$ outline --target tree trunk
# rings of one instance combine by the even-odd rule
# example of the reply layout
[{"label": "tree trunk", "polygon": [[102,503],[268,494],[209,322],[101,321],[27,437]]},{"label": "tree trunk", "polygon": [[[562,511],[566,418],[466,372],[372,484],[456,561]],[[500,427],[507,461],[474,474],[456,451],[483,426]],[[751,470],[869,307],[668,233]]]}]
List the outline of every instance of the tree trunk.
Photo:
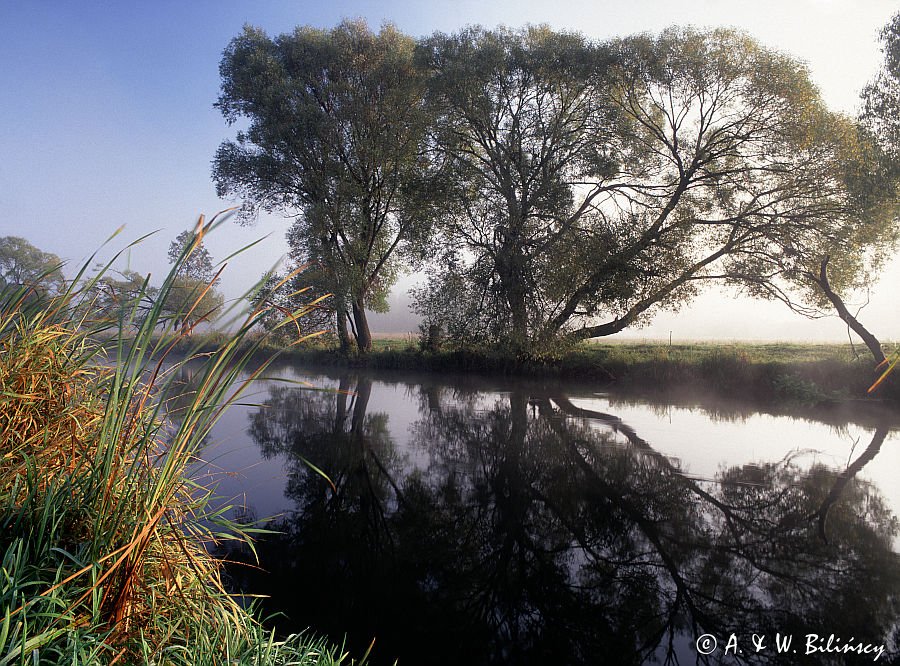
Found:
[{"label": "tree trunk", "polygon": [[353,409],[351,420],[351,433],[359,437],[363,435],[368,403],[371,393],[372,383],[370,379],[364,378],[357,378],[357,383],[354,395]]},{"label": "tree trunk", "polygon": [[528,328],[526,299],[523,290],[515,289],[513,292],[508,294],[512,317],[512,334],[511,339],[513,350],[517,356],[528,351]]},{"label": "tree trunk", "polygon": [[339,388],[336,395],[336,409],[332,434],[337,435],[343,433],[347,412],[348,397],[350,393],[350,376],[345,374],[339,378]]},{"label": "tree trunk", "polygon": [[527,351],[529,339],[528,332],[527,298],[520,258],[510,255],[515,252],[515,248],[498,254],[495,265],[504,297],[510,309],[511,321],[511,330],[508,338],[513,352],[517,355]]},{"label": "tree trunk", "polygon": [[340,352],[345,356],[349,353],[351,343],[349,333],[347,329],[347,312],[343,307],[339,307],[336,313],[336,317],[337,321],[336,325],[340,348]]},{"label": "tree trunk", "polygon": [[819,276],[812,275],[813,279],[823,292],[826,297],[832,303],[841,319],[861,338],[873,355],[875,361],[879,364],[885,361],[885,357],[879,341],[850,313],[840,296],[832,290],[827,275],[827,265],[831,257],[827,256],[821,261]]},{"label": "tree trunk", "polygon": [[887,436],[889,429],[883,425],[878,425],[870,443],[865,451],[837,477],[829,493],[817,513],[818,519],[819,535],[824,542],[828,543],[826,532],[826,521],[830,510],[840,497],[848,483],[857,475],[860,470],[878,454]]},{"label": "tree trunk", "polygon": [[367,320],[367,317],[362,297],[354,300],[352,307],[356,333],[358,350],[360,354],[365,354],[372,350],[372,338]]}]

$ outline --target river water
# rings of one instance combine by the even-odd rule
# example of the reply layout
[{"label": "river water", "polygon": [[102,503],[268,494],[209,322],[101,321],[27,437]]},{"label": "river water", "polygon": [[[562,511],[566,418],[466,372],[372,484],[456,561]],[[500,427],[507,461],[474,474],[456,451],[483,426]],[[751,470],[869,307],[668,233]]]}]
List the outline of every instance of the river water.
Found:
[{"label": "river water", "polygon": [[205,454],[207,479],[248,518],[271,518],[257,544],[259,568],[246,548],[229,550],[231,586],[268,597],[261,604],[281,634],[310,629],[330,637],[359,657],[375,639],[370,664],[610,664],[651,663],[856,663],[886,663],[896,656],[900,595],[898,520],[900,509],[900,435],[898,414],[858,405],[811,412],[781,404],[768,413],[740,403],[618,395],[587,385],[507,379],[306,370],[285,366],[276,369],[218,423]]}]

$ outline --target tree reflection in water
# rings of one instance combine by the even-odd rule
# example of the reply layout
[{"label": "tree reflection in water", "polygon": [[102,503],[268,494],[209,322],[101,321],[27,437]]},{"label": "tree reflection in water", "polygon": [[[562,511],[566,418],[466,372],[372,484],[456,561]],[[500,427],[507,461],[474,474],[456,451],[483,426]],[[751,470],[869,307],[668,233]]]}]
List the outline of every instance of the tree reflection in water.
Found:
[{"label": "tree reflection in water", "polygon": [[[294,509],[273,527],[283,532],[264,538],[257,546],[263,570],[246,567],[232,569],[237,587],[269,595],[265,609],[285,615],[275,620],[281,631],[296,631],[308,626],[339,641],[347,631],[349,648],[357,655],[376,637],[375,661],[417,664],[500,664],[695,663],[695,636],[735,634],[750,649],[750,634],[828,634],[891,646],[897,632],[900,567],[892,546],[898,523],[874,487],[854,477],[878,452],[887,430],[877,430],[868,449],[843,474],[819,465],[803,470],[790,459],[722,470],[715,482],[693,480],[615,416],[577,408],[565,396],[519,391],[485,398],[432,386],[418,386],[419,414],[408,450],[400,451],[388,432],[386,413],[369,413],[370,379],[344,376],[337,393],[273,387],[266,405],[253,414],[250,432],[265,456],[283,455],[289,466],[288,494]],[[773,650],[753,655],[749,649],[740,657],[751,663],[778,661]],[[307,460],[331,476],[335,491],[306,464]]]}]

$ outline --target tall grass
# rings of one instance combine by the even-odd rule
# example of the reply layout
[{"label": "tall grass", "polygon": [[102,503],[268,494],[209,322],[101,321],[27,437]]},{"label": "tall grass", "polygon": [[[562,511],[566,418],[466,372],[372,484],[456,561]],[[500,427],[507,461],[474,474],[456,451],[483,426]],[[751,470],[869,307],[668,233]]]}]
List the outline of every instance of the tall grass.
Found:
[{"label": "tall grass", "polygon": [[[202,216],[193,237],[148,308],[144,293],[118,305],[114,317],[100,316],[94,304],[104,270],[89,279],[82,270],[67,293],[49,298],[27,284],[0,292],[0,664],[337,664],[346,660],[340,650],[305,635],[276,641],[257,619],[227,594],[222,583],[220,562],[210,555],[210,545],[223,539],[248,538],[248,530],[228,520],[226,508],[213,509],[212,492],[188,475],[213,424],[267,364],[257,365],[248,379],[237,380],[265,340],[249,333],[265,314],[263,306],[238,318],[236,332],[211,351],[174,358],[170,351],[190,338],[190,329],[176,326],[175,321],[203,321],[212,313],[166,316],[163,306],[180,266],[216,223],[204,224]],[[173,420],[165,411],[179,366],[203,360],[198,386]],[[202,298],[202,288],[186,310],[195,309]],[[287,320],[292,327],[305,312],[298,311]]]}]

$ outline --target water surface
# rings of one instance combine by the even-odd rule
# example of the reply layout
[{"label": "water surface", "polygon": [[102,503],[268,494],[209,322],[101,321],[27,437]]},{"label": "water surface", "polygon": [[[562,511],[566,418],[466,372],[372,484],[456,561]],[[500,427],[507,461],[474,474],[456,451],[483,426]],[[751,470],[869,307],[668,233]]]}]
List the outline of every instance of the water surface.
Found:
[{"label": "water surface", "polygon": [[[885,646],[880,663],[888,662],[897,640],[899,590],[898,531],[900,444],[895,414],[847,409],[811,414],[780,405],[776,416],[739,404],[674,405],[559,383],[366,373],[324,374],[286,367],[276,372],[283,381],[262,382],[244,406],[230,410],[214,431],[207,457],[221,494],[233,498],[254,518],[277,516],[257,546],[262,568],[232,566],[233,586],[269,596],[263,608],[283,615],[272,621],[282,633],[310,628],[346,644],[358,657],[375,638],[373,664],[554,664],[751,662],[870,663],[872,655],[818,652],[805,658],[807,635],[836,636],[833,646]],[[716,637],[720,647],[707,658],[698,656],[696,640],[703,633]],[[775,652],[775,635],[793,636],[798,654]],[[732,634],[743,652],[723,654]],[[765,648],[754,653],[751,635],[764,636]],[[231,558],[251,560],[247,551],[235,551]]]}]

